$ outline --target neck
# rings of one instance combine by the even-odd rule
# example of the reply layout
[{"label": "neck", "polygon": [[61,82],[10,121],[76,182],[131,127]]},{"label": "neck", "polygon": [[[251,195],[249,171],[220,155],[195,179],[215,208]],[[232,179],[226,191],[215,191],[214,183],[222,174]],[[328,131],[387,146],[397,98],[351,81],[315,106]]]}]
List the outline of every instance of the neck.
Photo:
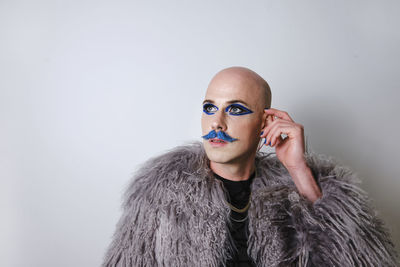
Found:
[{"label": "neck", "polygon": [[241,181],[248,180],[253,172],[255,171],[255,154],[253,157],[249,158],[246,160],[242,160],[241,162],[229,163],[219,163],[211,161],[210,162],[210,167],[213,172],[226,179],[234,181]]}]

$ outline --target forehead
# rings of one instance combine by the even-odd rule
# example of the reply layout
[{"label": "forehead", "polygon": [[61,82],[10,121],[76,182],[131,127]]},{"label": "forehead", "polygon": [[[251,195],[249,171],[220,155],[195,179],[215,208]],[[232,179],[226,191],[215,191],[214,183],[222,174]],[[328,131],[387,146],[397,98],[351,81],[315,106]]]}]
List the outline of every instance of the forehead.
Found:
[{"label": "forehead", "polygon": [[206,92],[205,99],[211,100],[217,103],[222,103],[234,100],[240,100],[247,104],[251,106],[256,106],[261,96],[260,93],[260,88],[251,79],[240,77],[232,77],[232,75],[228,77],[217,77],[211,81],[208,88]]}]

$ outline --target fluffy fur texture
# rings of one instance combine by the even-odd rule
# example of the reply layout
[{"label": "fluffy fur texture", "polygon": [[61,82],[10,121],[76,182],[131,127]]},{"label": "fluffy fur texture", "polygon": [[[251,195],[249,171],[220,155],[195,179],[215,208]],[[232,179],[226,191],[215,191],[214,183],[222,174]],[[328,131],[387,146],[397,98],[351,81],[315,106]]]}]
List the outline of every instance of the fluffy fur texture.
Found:
[{"label": "fluffy fur texture", "polygon": [[[287,170],[273,154],[258,153],[256,159],[256,174],[251,187],[252,191],[251,204],[249,211],[249,229],[248,252],[258,266],[397,266],[397,255],[387,231],[371,206],[366,193],[358,187],[359,180],[348,168],[340,166],[328,157],[308,152],[306,156],[307,162],[323,192],[323,196],[313,204],[299,194]],[[232,242],[227,225],[230,209],[224,204],[223,183],[213,176],[202,143],[196,142],[178,147],[160,156],[155,157],[146,162],[135,175],[125,192],[123,206],[123,213],[118,223],[112,240],[104,259],[103,266],[223,266],[235,248]]]}]

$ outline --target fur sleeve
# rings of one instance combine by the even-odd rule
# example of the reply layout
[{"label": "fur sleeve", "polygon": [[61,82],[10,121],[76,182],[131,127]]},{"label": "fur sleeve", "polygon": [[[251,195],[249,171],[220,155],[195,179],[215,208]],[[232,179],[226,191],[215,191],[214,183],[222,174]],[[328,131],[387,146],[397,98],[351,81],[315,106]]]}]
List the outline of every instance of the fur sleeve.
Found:
[{"label": "fur sleeve", "polygon": [[111,243],[108,248],[102,265],[103,267],[126,266],[156,266],[155,249],[156,238],[155,235],[158,225],[158,211],[155,204],[156,199],[151,197],[152,191],[156,185],[151,183],[155,172],[153,165],[155,161],[150,161],[144,167],[140,169],[139,174],[134,177],[125,192],[124,197],[124,201],[122,206],[123,210],[122,215],[117,224]]},{"label": "fur sleeve", "polygon": [[397,266],[397,254],[388,232],[383,223],[376,215],[376,211],[371,206],[367,194],[357,185],[361,182],[349,168],[337,165],[334,161],[323,156],[310,153],[306,155],[307,162],[322,191],[323,196],[312,204],[311,202],[299,194],[293,182],[274,190],[270,197],[270,204],[273,211],[278,215],[277,220],[279,227],[286,235],[288,247],[283,263],[288,265],[296,263],[300,266]]}]

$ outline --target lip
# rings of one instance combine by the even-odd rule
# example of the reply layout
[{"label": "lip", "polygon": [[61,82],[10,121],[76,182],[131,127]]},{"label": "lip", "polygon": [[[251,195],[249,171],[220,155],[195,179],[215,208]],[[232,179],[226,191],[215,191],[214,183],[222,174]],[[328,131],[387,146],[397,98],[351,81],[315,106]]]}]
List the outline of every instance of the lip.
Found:
[{"label": "lip", "polygon": [[[211,146],[216,147],[222,147],[227,145],[228,143],[228,142],[221,139],[215,138],[211,139],[210,138],[209,142]],[[214,141],[223,141],[221,142],[212,142]]]}]

